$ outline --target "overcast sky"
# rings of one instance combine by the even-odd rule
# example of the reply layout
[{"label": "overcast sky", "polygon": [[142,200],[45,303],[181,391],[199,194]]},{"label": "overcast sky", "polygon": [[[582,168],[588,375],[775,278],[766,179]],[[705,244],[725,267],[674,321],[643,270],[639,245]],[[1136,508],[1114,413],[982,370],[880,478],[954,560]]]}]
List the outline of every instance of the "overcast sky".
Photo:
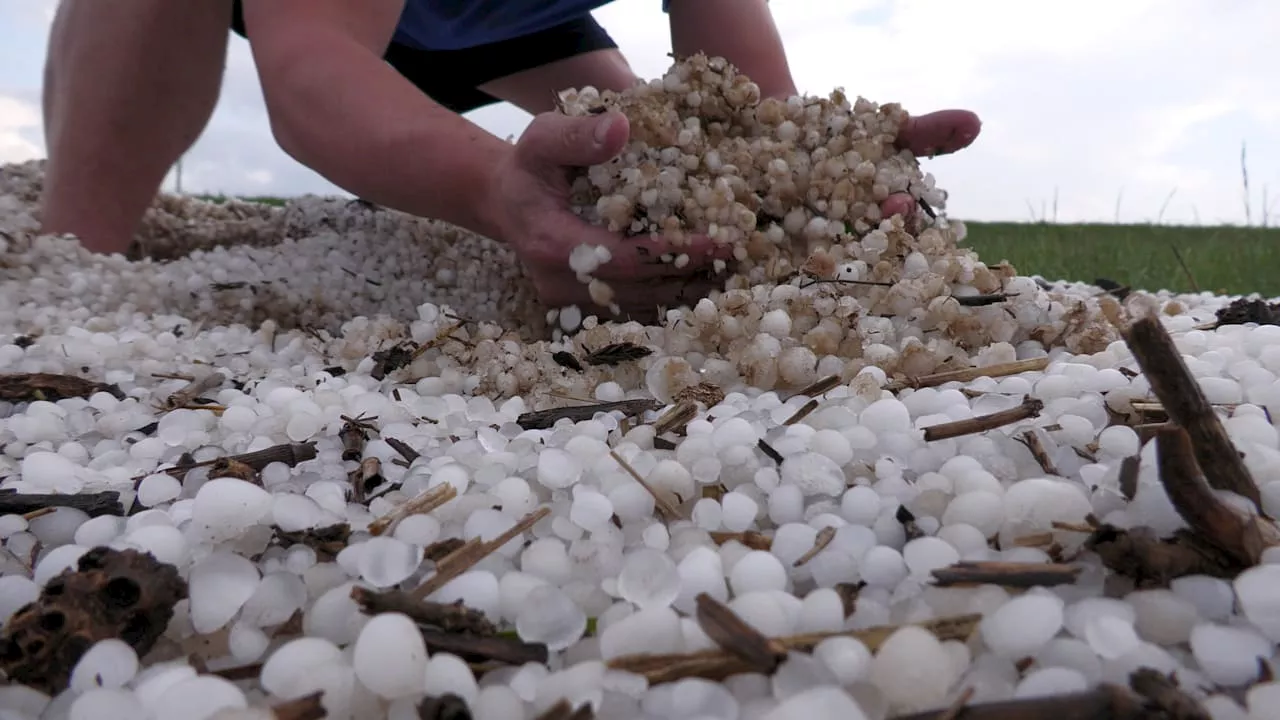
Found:
[{"label": "overcast sky", "polygon": [[[950,215],[974,219],[1023,221],[1050,214],[1056,194],[1058,221],[1114,221],[1131,222],[1154,221],[1167,201],[1162,222],[1243,223],[1240,145],[1247,141],[1254,224],[1259,223],[1265,183],[1275,215],[1280,215],[1280,47],[1280,3],[1273,0],[1077,0],[1071,3],[1004,0],[773,0],[771,5],[787,47],[796,81],[804,92],[825,94],[836,86],[880,102],[898,101],[915,114],[950,107],[971,108],[984,118],[983,136],[964,153],[924,162],[951,194]],[[282,153],[273,143],[247,43],[234,36],[221,101],[208,128],[185,162],[186,191],[282,195],[341,192]],[[25,160],[45,154],[38,110],[42,63],[54,0],[0,0],[0,162]],[[595,13],[644,78],[659,76],[668,65],[669,33],[659,0],[619,0]],[[498,136],[519,135],[530,117],[508,105],[473,112],[472,119]]]}]

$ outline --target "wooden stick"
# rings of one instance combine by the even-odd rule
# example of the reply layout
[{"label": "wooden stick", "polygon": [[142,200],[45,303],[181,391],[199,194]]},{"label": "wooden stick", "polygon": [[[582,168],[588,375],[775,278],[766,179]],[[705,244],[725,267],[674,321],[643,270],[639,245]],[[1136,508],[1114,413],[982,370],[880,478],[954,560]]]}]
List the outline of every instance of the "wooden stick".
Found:
[{"label": "wooden stick", "polygon": [[1049,364],[1048,356],[982,367],[974,367],[894,381],[887,384],[884,388],[894,392],[910,388],[934,387],[951,382],[969,382],[984,377],[994,378],[1015,375],[1022,373],[1044,370]]},{"label": "wooden stick", "polygon": [[1170,335],[1157,318],[1146,317],[1132,323],[1126,334],[1126,342],[1171,421],[1185,429],[1195,456],[1211,487],[1236,493],[1251,500],[1260,513],[1262,507],[1259,490],[1211,405],[1188,368]]},{"label": "wooden stick", "polygon": [[1047,587],[1073,583],[1083,568],[1062,564],[991,561],[987,562],[960,562],[950,566],[933,570],[932,574],[936,580],[936,585],[941,587],[992,584],[1004,587],[1027,588],[1039,586]]},{"label": "wooden stick", "polygon": [[678,510],[660,493],[651,485],[619,454],[615,450],[610,450],[610,455],[624,470],[654,498],[657,508],[670,520],[679,519],[681,516]]},{"label": "wooden stick", "polygon": [[695,600],[697,622],[707,636],[721,648],[753,668],[752,672],[771,674],[786,656],[788,650],[775,640],[768,638],[744,621],[725,605],[705,593],[699,593]]},{"label": "wooden stick", "polygon": [[987,431],[1036,417],[1043,408],[1043,402],[1038,399],[1027,396],[1019,406],[977,417],[937,424],[924,429],[924,440],[929,442],[953,438]]},{"label": "wooden stick", "polygon": [[428,490],[392,509],[385,515],[371,522],[368,529],[373,536],[382,535],[402,519],[411,515],[428,513],[457,497],[457,490],[451,483],[443,483]]},{"label": "wooden stick", "polygon": [[551,512],[549,507],[544,506],[524,517],[511,528],[498,537],[486,542],[475,540],[469,542],[454,553],[441,560],[437,565],[435,574],[409,594],[416,599],[424,599],[492,553],[526,531]]},{"label": "wooden stick", "polygon": [[58,507],[74,508],[82,511],[91,517],[106,515],[123,515],[123,508],[119,500],[119,493],[115,491],[71,494],[52,494],[18,493],[11,490],[2,490],[0,494],[0,515],[42,512],[47,513]]},{"label": "wooden stick", "polygon": [[597,413],[606,413],[621,410],[626,416],[640,415],[645,412],[658,409],[663,405],[656,400],[644,398],[602,403],[583,406],[570,406],[526,413],[519,416],[516,421],[523,429],[547,429],[553,427],[561,419],[569,419],[575,422],[579,422],[592,419]]},{"label": "wooden stick", "polygon": [[1227,554],[1244,568],[1257,565],[1265,548],[1280,544],[1280,530],[1268,518],[1255,516],[1246,517],[1217,497],[1201,477],[1188,434],[1181,427],[1170,427],[1160,431],[1156,438],[1157,460],[1161,482],[1174,508],[1199,537]]},{"label": "wooden stick", "polygon": [[[671,682],[688,677],[698,677],[718,681],[733,675],[753,671],[752,666],[736,656],[721,649],[714,649],[682,654],[640,654],[617,657],[607,662],[608,667],[644,675],[651,685]],[[873,653],[901,626],[882,626],[860,630],[801,634],[772,639],[783,649],[808,652],[824,639],[837,636],[848,636],[861,640]],[[919,624],[942,640],[965,640],[973,633],[981,619],[979,614],[965,615],[939,618]]]}]

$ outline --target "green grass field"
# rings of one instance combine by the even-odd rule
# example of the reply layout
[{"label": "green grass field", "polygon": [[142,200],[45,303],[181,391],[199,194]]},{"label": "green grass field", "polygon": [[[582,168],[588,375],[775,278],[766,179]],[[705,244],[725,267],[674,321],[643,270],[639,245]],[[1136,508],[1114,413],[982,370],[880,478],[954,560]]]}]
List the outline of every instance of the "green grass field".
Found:
[{"label": "green grass field", "polygon": [[[1008,260],[1023,275],[1040,275],[1047,279],[1092,282],[1102,277],[1136,289],[1186,291],[1198,290],[1230,295],[1258,293],[1268,298],[1280,296],[1280,228],[1142,225],[967,222],[968,236],[965,242],[989,265]],[[285,200],[272,197],[245,197],[246,200],[281,205]],[[1191,276],[1178,262],[1179,253]],[[220,200],[217,195],[205,199]]]},{"label": "green grass field", "polygon": [[[1148,225],[1089,225],[967,222],[968,236],[965,241],[987,264],[1007,260],[1022,274],[1090,282],[1103,277],[1131,287],[1148,290],[1207,291],[1223,294],[1259,293],[1267,297],[1280,296],[1280,228],[1234,227],[1187,227]],[[1194,286],[1177,260],[1180,254],[1195,282]]]}]

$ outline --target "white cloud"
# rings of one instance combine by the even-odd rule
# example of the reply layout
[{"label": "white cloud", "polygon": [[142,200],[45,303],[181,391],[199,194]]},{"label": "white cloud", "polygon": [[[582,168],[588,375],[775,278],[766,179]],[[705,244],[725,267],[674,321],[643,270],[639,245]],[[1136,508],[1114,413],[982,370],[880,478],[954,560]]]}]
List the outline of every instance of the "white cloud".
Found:
[{"label": "white cloud", "polygon": [[13,96],[0,95],[0,163],[23,162],[43,156],[42,144],[31,138],[39,133],[41,120],[38,107]]},{"label": "white cloud", "polygon": [[[1265,183],[1280,190],[1280,153],[1273,127],[1280,119],[1280,48],[1270,36],[1280,24],[1280,4],[1259,0],[1215,4],[1194,0],[1078,0],[1072,4],[1006,0],[774,0],[771,4],[798,85],[806,92],[825,94],[835,87],[882,102],[899,102],[915,113],[950,107],[972,108],[984,118],[983,136],[967,151],[924,163],[951,193],[950,212],[970,218],[1024,220],[1057,197],[1059,221],[1112,221],[1120,194],[1122,221],[1152,220],[1175,188],[1164,221],[1241,222],[1239,148],[1248,140],[1255,196]],[[234,38],[223,94],[211,125],[184,162],[184,186],[194,191],[293,194],[337,189],[278,150],[272,139],[247,44]],[[641,76],[653,78],[668,67],[669,29],[658,0],[619,0],[595,12]],[[0,154],[39,151],[38,117],[32,125],[31,102],[38,99],[39,62],[25,56],[19,74],[0,78],[0,95],[23,98],[19,104],[0,104]],[[0,29],[20,13],[25,38],[46,33],[51,0],[0,5]],[[519,134],[531,118],[507,105],[472,112],[471,119],[501,137]],[[4,56],[6,30],[0,30],[0,60]]]}]

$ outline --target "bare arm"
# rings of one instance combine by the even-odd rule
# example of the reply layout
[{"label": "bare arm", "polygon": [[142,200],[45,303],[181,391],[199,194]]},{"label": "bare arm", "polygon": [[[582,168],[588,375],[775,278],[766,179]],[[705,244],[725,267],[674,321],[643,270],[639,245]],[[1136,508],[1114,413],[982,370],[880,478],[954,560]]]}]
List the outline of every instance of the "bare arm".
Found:
[{"label": "bare arm", "polygon": [[245,0],[245,20],[275,136],[286,152],[344,189],[370,201],[419,216],[440,219],[493,237],[497,234],[484,208],[492,186],[491,170],[513,147],[428,98],[381,59],[403,7],[403,0]]},{"label": "bare arm", "polygon": [[710,56],[724,57],[760,86],[762,96],[784,98],[797,93],[780,37],[767,4],[767,0],[670,0],[669,11],[673,51],[678,56],[688,56],[700,52]]}]

